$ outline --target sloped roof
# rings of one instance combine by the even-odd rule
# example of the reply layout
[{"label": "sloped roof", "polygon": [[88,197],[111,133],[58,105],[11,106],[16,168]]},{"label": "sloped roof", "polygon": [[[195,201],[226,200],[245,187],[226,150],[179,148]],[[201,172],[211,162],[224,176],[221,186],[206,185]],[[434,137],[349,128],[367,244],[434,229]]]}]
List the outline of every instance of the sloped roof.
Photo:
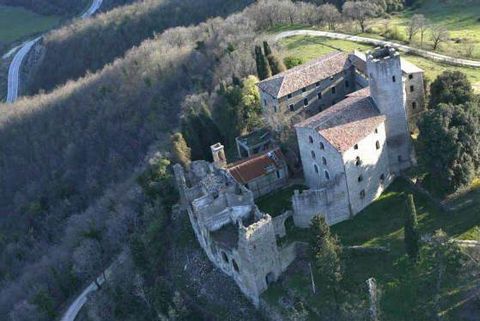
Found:
[{"label": "sloped roof", "polygon": [[296,127],[304,127],[313,128],[340,152],[345,152],[372,132],[376,128],[386,120],[385,116],[380,113],[371,97],[369,87],[353,93],[340,102],[324,111],[297,124]]},{"label": "sloped roof", "polygon": [[342,52],[334,52],[302,65],[293,68],[269,78],[262,81],[258,84],[260,89],[277,98],[282,97],[299,90],[307,86],[335,75],[347,69],[352,66],[349,60],[349,54]]},{"label": "sloped roof", "polygon": [[285,164],[285,157],[281,151],[278,147],[266,152],[253,155],[250,157],[245,159],[229,165],[227,169],[232,176],[241,184],[245,184],[259,177],[263,176],[267,174],[269,168],[273,168],[274,170],[282,168]]}]

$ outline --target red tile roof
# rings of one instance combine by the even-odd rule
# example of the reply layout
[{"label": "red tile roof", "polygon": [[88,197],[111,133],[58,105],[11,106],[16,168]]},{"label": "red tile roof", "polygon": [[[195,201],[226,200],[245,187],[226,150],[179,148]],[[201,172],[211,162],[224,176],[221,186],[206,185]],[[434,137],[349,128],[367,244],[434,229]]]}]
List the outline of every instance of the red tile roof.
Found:
[{"label": "red tile roof", "polygon": [[371,97],[369,87],[348,95],[344,100],[329,108],[324,111],[317,114],[294,126],[303,127],[313,128],[340,152],[344,152],[349,149],[376,129],[379,125],[385,121],[385,116],[380,113]]},{"label": "red tile roof", "polygon": [[284,155],[278,147],[266,152],[254,155],[248,158],[234,163],[229,165],[227,169],[232,176],[241,184],[245,184],[257,178],[268,174],[267,168],[272,168],[275,170],[282,168],[286,165]]},{"label": "red tile roof", "polygon": [[293,68],[262,81],[258,85],[260,89],[277,98],[282,97],[299,90],[307,86],[335,75],[351,67],[352,65],[349,60],[349,54],[342,52],[334,52],[302,65]]}]

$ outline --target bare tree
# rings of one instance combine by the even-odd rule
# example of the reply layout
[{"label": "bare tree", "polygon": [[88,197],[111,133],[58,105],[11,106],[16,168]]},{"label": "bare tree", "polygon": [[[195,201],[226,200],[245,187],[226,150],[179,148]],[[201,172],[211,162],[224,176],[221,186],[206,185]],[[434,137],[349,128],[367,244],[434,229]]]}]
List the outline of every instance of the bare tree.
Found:
[{"label": "bare tree", "polygon": [[407,27],[408,39],[409,42],[411,42],[416,34],[421,30],[422,26],[426,24],[426,19],[424,15],[420,14],[416,14],[414,15],[413,15]]},{"label": "bare tree", "polygon": [[321,21],[325,22],[327,25],[329,30],[335,30],[336,24],[340,21],[341,17],[341,15],[337,7],[331,4],[324,4],[319,7],[319,13]]},{"label": "bare tree", "polygon": [[441,26],[436,26],[432,28],[431,32],[431,36],[433,43],[433,50],[437,49],[441,42],[447,41],[449,38],[449,33],[447,29],[445,27]]},{"label": "bare tree", "polygon": [[355,2],[351,1],[346,1],[342,8],[342,11],[345,17],[358,22],[360,26],[362,32],[365,32],[366,28],[366,23],[368,19],[376,15],[377,9],[375,5],[369,2],[365,1],[359,1]]}]

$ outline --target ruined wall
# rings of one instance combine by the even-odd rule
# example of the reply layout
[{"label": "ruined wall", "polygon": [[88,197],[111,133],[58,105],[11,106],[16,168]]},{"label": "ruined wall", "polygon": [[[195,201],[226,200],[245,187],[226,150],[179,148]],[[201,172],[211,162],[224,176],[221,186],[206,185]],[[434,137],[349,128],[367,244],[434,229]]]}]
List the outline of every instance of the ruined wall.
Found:
[{"label": "ruined wall", "polygon": [[424,76],[423,72],[418,72],[405,75],[404,79],[406,96],[406,100],[405,104],[410,127],[411,131],[416,127],[416,122],[421,114],[425,111],[425,95],[424,80]]},{"label": "ruined wall", "polygon": [[248,183],[245,187],[249,189],[253,194],[255,198],[265,195],[286,185],[288,181],[288,168],[285,163],[285,166],[277,171],[275,170],[268,174],[257,178],[253,180],[248,182]]},{"label": "ruined wall", "polygon": [[275,234],[276,236],[281,238],[285,236],[286,236],[286,230],[285,223],[288,218],[292,217],[292,211],[286,211],[284,214],[274,217],[273,220]]},{"label": "ruined wall", "polygon": [[283,258],[277,246],[275,224],[269,215],[260,212],[254,203],[252,193],[239,184],[224,170],[216,168],[203,161],[191,163],[190,171],[186,174],[181,166],[177,164],[174,168],[175,177],[180,191],[182,205],[187,211],[193,229],[199,243],[212,263],[225,273],[233,278],[243,293],[258,307],[260,294],[265,291],[270,283],[276,281],[280,275],[286,268],[285,264],[292,261],[296,254],[291,251],[283,252],[287,257]]}]

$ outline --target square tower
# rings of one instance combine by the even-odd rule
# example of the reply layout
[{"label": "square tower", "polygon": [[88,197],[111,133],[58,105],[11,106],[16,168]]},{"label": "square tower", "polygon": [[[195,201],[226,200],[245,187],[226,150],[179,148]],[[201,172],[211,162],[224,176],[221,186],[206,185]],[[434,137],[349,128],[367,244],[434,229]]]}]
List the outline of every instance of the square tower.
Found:
[{"label": "square tower", "polygon": [[414,158],[405,105],[406,101],[406,94],[403,87],[401,61],[400,56],[393,47],[384,47],[378,48],[367,54],[367,67],[371,96],[374,100],[380,112],[386,116],[386,132],[390,169],[392,173],[397,173],[412,166]]}]

